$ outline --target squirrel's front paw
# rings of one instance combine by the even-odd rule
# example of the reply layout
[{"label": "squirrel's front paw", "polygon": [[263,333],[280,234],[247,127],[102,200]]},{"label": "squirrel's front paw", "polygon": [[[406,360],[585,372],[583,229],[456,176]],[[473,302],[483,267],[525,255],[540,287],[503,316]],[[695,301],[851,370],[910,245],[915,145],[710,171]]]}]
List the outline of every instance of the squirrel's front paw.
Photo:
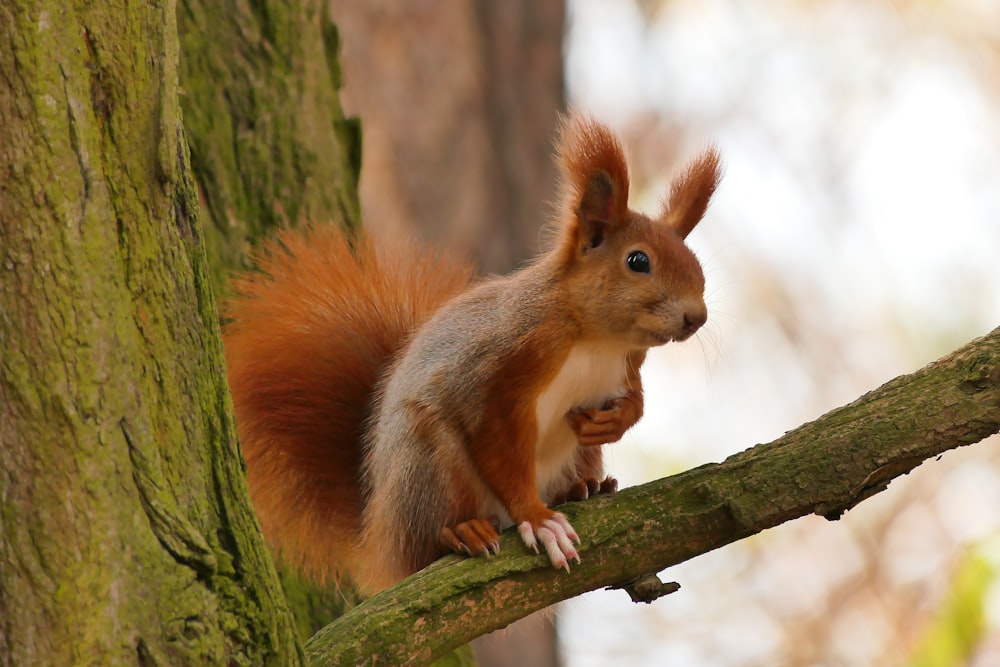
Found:
[{"label": "squirrel's front paw", "polygon": [[518,532],[526,545],[538,553],[538,543],[541,543],[554,567],[564,569],[569,572],[568,559],[574,559],[580,563],[579,556],[572,542],[580,543],[580,538],[562,513],[554,512],[550,517],[536,524],[530,521],[524,521],[518,525]]},{"label": "squirrel's front paw", "polygon": [[442,546],[457,553],[463,553],[470,556],[481,555],[489,556],[498,553],[500,548],[498,531],[500,526],[497,517],[491,517],[487,519],[474,519],[460,523],[450,527],[442,527],[439,533],[439,541]]},{"label": "squirrel's front paw", "polygon": [[581,446],[595,446],[617,442],[631,426],[637,422],[641,412],[635,400],[629,397],[622,397],[609,400],[600,408],[576,408],[567,413],[566,417]]}]

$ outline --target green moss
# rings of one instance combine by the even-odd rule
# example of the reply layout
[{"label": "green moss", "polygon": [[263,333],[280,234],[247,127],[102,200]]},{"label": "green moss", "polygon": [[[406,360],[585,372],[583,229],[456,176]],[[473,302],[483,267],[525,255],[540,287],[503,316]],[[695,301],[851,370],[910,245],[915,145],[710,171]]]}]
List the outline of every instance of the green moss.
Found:
[{"label": "green moss", "polygon": [[474,667],[476,664],[475,656],[473,651],[471,645],[465,645],[448,655],[434,662],[432,667]]},{"label": "green moss", "polygon": [[17,550],[17,567],[0,568],[0,601],[17,600],[21,612],[1,629],[12,637],[38,637],[35,659],[54,664],[90,663],[113,664],[138,655],[163,664],[296,664],[303,660],[280,587],[249,506],[224,377],[222,351],[198,209],[198,198],[177,103],[177,40],[168,6],[116,2],[78,5],[72,13],[55,2],[11,6],[15,21],[0,28],[7,49],[0,53],[0,68],[19,75],[4,78],[4,103],[20,110],[4,129],[13,140],[0,146],[3,163],[17,165],[0,196],[0,210],[15,212],[20,224],[4,237],[0,287],[0,333],[6,342],[0,365],[0,387],[15,427],[2,450],[4,547]]},{"label": "green moss", "polygon": [[178,24],[183,46],[181,56],[182,105],[191,148],[191,161],[207,214],[206,244],[211,260],[213,284],[222,295],[231,270],[244,267],[245,253],[254,240],[277,226],[299,224],[304,218],[351,227],[358,224],[357,169],[359,157],[357,123],[345,121],[337,98],[336,29],[327,20],[317,27],[318,3],[293,3],[279,7],[261,3],[234,29],[233,8],[223,4],[188,1],[178,8]]},{"label": "green moss", "polygon": [[338,617],[347,609],[356,605],[359,601],[354,593],[348,589],[340,590],[336,585],[322,586],[297,574],[294,570],[286,566],[279,569],[282,588],[294,616],[299,638],[304,641]]}]

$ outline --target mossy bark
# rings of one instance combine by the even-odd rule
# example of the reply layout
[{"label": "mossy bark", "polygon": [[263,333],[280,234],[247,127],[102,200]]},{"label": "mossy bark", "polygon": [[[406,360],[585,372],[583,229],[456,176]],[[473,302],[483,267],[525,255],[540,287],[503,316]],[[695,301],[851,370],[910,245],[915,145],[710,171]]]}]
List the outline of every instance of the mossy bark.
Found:
[{"label": "mossy bark", "polygon": [[305,220],[357,228],[360,216],[357,189],[360,160],[360,124],[344,117],[339,101],[340,73],[338,63],[339,35],[320,0],[254,2],[183,0],[178,4],[178,26],[181,39],[181,101],[191,149],[192,163],[205,217],[205,231],[215,287],[220,295],[226,292],[229,273],[235,268],[246,268],[247,250],[254,240],[280,226],[295,225]]},{"label": "mossy bark", "polygon": [[429,662],[451,648],[551,604],[599,587],[624,585],[646,573],[655,572],[795,518],[814,513],[833,519],[863,500],[885,489],[891,480],[947,450],[979,441],[1000,431],[1000,328],[917,372],[900,378],[766,445],[758,445],[717,464],[709,464],[669,478],[562,508],[582,537],[581,558],[569,574],[553,570],[545,557],[527,553],[515,534],[504,533],[500,554],[488,560],[448,556],[354,609],[313,637],[305,646],[312,664],[333,664],[332,656],[349,664],[395,664],[401,660]]},{"label": "mossy bark", "polygon": [[[184,121],[191,150],[192,169],[202,204],[203,224],[214,291],[225,299],[231,272],[248,267],[247,252],[257,239],[272,233],[276,227],[296,225],[304,221],[356,229],[361,225],[357,189],[360,162],[360,123],[344,116],[339,100],[341,77],[338,61],[340,37],[321,0],[246,3],[231,1],[182,0],[178,6],[178,29],[182,45],[180,75]],[[280,577],[303,640],[356,601],[329,587],[319,587],[287,570]]]},{"label": "mossy bark", "polygon": [[0,5],[0,395],[0,665],[73,664],[302,664],[294,626],[248,501],[225,380],[218,323],[178,96],[178,49],[174,3],[11,1]]}]

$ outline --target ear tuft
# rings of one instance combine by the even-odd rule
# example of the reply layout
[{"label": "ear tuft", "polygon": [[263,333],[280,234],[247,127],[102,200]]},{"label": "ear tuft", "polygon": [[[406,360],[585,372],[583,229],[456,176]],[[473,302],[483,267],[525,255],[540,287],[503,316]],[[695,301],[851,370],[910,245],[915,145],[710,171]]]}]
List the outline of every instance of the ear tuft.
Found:
[{"label": "ear tuft", "polygon": [[577,218],[585,227],[594,224],[612,224],[626,217],[629,184],[627,166],[623,150],[617,138],[609,128],[590,117],[579,113],[573,113],[562,118],[560,124],[557,155],[560,170],[561,220],[564,225]]},{"label": "ear tuft", "polygon": [[664,204],[660,221],[673,229],[681,238],[685,238],[704,216],[712,196],[722,178],[721,158],[717,149],[713,146],[707,149],[687,167],[684,172],[673,180],[669,195]]}]

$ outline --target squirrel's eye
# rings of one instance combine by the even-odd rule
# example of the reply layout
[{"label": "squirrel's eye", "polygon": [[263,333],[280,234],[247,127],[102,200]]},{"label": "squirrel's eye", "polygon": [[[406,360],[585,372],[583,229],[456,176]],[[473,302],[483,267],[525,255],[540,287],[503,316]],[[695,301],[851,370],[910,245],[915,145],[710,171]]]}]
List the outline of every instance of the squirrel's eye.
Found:
[{"label": "squirrel's eye", "polygon": [[650,260],[646,253],[637,250],[630,252],[626,260],[626,265],[631,271],[639,273],[649,273],[651,269]]}]

